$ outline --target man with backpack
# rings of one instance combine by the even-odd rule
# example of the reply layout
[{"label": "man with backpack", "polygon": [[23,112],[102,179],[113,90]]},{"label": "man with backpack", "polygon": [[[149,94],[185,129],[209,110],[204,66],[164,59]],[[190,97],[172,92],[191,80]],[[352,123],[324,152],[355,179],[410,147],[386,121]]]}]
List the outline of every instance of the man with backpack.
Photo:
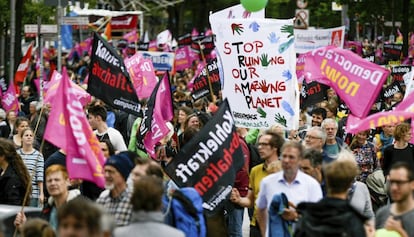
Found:
[{"label": "man with backpack", "polygon": [[324,167],[324,171],[328,192],[327,197],[316,203],[303,202],[298,205],[297,209],[301,216],[298,223],[297,223],[294,236],[300,237],[338,236],[363,237],[367,235],[364,227],[364,223],[367,219],[352,207],[347,200],[348,192],[358,172],[357,166],[350,160],[338,160],[328,164]]},{"label": "man with backpack", "polygon": [[184,237],[185,235],[183,232],[164,223],[164,217],[161,211],[162,205],[162,197],[164,190],[162,179],[152,176],[142,176],[134,185],[134,190],[131,199],[132,208],[133,210],[131,222],[129,225],[115,229],[114,237],[133,237],[146,237],[150,236],[165,237]]}]

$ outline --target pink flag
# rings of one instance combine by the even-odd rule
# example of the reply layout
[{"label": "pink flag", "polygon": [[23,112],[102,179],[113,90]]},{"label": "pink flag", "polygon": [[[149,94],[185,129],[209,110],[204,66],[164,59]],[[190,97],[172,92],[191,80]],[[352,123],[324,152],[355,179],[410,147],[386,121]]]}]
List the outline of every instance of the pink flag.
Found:
[{"label": "pink flag", "polygon": [[346,49],[351,50],[351,51],[356,53],[361,56],[362,56],[363,52],[363,49],[362,42],[356,41],[345,41],[344,45],[344,49]]},{"label": "pink flag", "polygon": [[131,57],[124,60],[128,72],[132,81],[135,91],[139,98],[149,98],[156,85],[158,80],[155,74],[155,71],[153,67],[152,61],[149,59],[144,59],[140,53],[136,53]]},{"label": "pink flag", "polygon": [[410,93],[407,97],[404,98],[401,102],[396,105],[395,110],[406,111],[410,111],[410,109],[413,113],[414,106],[414,93]]},{"label": "pink flag", "polygon": [[178,48],[175,53],[175,63],[174,63],[176,72],[177,71],[182,71],[184,70],[192,67],[192,61],[193,61],[191,57],[190,52],[191,51],[190,46],[183,46],[185,47]]},{"label": "pink flag", "polygon": [[[44,102],[47,103],[53,104],[54,102],[58,87],[62,80],[62,75],[58,72],[55,70],[52,75],[51,80],[47,83],[46,84],[44,88]],[[91,95],[78,85],[71,81],[69,81],[70,84],[74,94],[79,102],[84,106],[90,102],[91,100]]]},{"label": "pink flag", "polygon": [[333,88],[341,99],[342,98],[350,109],[353,115],[361,118],[366,116],[370,110],[372,105],[376,99],[389,73],[387,69],[363,59],[357,55],[349,51],[331,46],[326,46],[306,53],[304,71],[307,80],[320,82]]},{"label": "pink flag", "polygon": [[15,89],[14,84],[13,82],[9,82],[9,85],[7,90],[2,96],[1,102],[2,106],[6,112],[9,111],[15,111],[16,115],[18,112],[19,108],[19,104]]},{"label": "pink flag", "polygon": [[299,83],[302,83],[305,77],[304,69],[305,67],[305,60],[306,54],[299,54],[296,61],[296,73],[298,80]]},{"label": "pink flag", "polygon": [[38,93],[40,93],[40,79],[38,78],[36,78],[33,80],[36,87]]},{"label": "pink flag", "polygon": [[173,118],[173,110],[171,93],[171,89],[169,80],[167,72],[159,83],[160,84],[156,93],[155,105],[153,111],[151,127],[146,134],[143,140],[146,151],[150,154],[151,157],[155,158],[155,151],[154,149],[156,144],[169,133],[170,130],[166,124],[169,120],[170,122]]},{"label": "pink flag", "polygon": [[81,179],[93,182],[100,187],[104,186],[103,164],[105,159],[100,148],[99,142],[88,122],[82,104],[76,99],[76,90],[71,85],[64,67],[61,83],[59,83],[53,105],[44,134],[45,139],[62,149],[66,152],[66,164],[70,179]]},{"label": "pink flag", "polygon": [[197,29],[195,28],[193,28],[192,31],[191,36],[199,36],[199,33]]},{"label": "pink flag", "polygon": [[379,112],[369,116],[363,119],[360,119],[350,114],[347,119],[346,131],[349,133],[355,134],[359,132],[387,125],[394,125],[400,123],[409,118],[411,118],[414,114],[413,112],[410,112],[393,110],[391,111]]},{"label": "pink flag", "polygon": [[128,41],[128,43],[136,43],[138,40],[138,35],[136,29],[134,29],[134,30],[128,33],[124,34],[122,38]]},{"label": "pink flag", "polygon": [[80,48],[79,46],[79,50],[78,52],[80,57],[82,57],[85,52],[88,52],[89,55],[91,55],[92,45],[93,39],[94,38],[90,37],[88,38],[84,41],[79,44]]},{"label": "pink flag", "polygon": [[197,66],[197,68],[192,79],[188,82],[188,88],[191,92],[193,89],[194,83],[195,81],[200,75],[206,66],[206,62],[202,61],[200,61]]},{"label": "pink flag", "polygon": [[158,51],[157,42],[156,40],[153,40],[149,42],[148,51]]}]

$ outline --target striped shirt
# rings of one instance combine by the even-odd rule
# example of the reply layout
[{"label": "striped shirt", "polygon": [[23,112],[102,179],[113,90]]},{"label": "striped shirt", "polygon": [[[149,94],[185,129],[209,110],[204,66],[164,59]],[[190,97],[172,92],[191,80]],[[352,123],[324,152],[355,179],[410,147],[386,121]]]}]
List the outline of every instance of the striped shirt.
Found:
[{"label": "striped shirt", "polygon": [[[22,158],[24,163],[25,164],[30,176],[32,177],[32,191],[31,198],[39,198],[39,189],[38,182],[43,182],[44,180],[44,159],[41,153],[38,151],[34,149],[32,153],[27,154],[23,152],[21,148],[17,150],[17,152]],[[35,172],[33,171],[36,170]]]}]

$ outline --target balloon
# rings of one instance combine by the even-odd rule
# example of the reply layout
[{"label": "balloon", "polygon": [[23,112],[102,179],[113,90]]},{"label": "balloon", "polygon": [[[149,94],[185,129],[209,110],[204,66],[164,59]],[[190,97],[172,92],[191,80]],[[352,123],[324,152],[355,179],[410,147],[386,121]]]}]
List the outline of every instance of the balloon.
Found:
[{"label": "balloon", "polygon": [[401,237],[401,236],[398,232],[394,231],[392,231],[384,229],[380,229],[376,231],[375,236],[376,237]]},{"label": "balloon", "polygon": [[244,8],[249,12],[254,12],[259,11],[266,7],[268,0],[241,0],[241,3]]}]

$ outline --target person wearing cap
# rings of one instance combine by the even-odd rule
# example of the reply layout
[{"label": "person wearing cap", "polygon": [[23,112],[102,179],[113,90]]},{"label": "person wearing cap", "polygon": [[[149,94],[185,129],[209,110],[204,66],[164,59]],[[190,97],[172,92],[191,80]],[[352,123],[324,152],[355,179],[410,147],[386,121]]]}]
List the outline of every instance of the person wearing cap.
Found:
[{"label": "person wearing cap", "polygon": [[133,163],[126,153],[119,153],[108,158],[105,163],[104,167],[105,189],[100,195],[96,202],[102,205],[110,215],[114,217],[116,222],[117,226],[124,226],[129,224],[131,220],[132,210],[132,206],[130,202],[132,191],[128,188],[127,184],[127,180],[129,175],[131,171],[134,167]]}]

